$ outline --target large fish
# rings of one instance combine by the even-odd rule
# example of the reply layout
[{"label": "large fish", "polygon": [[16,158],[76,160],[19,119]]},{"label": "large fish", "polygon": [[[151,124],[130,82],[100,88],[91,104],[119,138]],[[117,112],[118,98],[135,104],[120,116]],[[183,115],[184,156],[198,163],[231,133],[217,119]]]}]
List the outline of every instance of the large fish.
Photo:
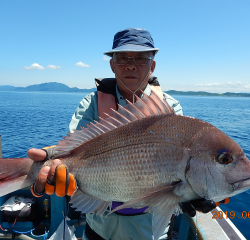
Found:
[{"label": "large fish", "polygon": [[[70,172],[74,174],[79,188],[77,192],[71,199],[73,206],[84,213],[95,212],[102,215],[112,201],[126,202],[118,209],[130,207],[139,208],[149,206],[147,210],[154,215],[152,224],[154,239],[158,239],[166,227],[173,212],[178,210],[178,203],[200,198],[211,199],[218,201],[242,192],[250,188],[250,163],[240,146],[225,134],[209,123],[190,117],[175,115],[173,110],[165,103],[165,104],[152,92],[150,97],[144,94],[142,100],[138,98],[135,104],[128,103],[125,108],[119,106],[119,111],[113,111],[113,116],[109,116],[105,119],[100,119],[99,123],[91,124],[86,128],[76,131],[64,140],[60,141],[56,149],[59,154],[55,157],[62,159],[62,162],[68,166]],[[51,164],[51,160],[44,163],[34,162],[27,158],[21,159],[0,159],[0,194],[4,195],[15,190],[32,185],[41,167]]]}]

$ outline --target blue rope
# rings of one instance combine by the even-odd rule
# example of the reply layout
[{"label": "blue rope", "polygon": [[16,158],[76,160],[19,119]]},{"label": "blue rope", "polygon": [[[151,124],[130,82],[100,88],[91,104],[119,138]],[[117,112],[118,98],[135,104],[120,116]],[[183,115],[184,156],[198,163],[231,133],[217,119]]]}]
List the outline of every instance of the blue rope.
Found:
[{"label": "blue rope", "polygon": [[44,236],[43,240],[46,240],[46,232],[47,234],[46,224],[44,222],[45,230]]},{"label": "blue rope", "polygon": [[[63,240],[66,240],[65,237],[66,221],[65,213],[66,211],[65,207],[66,203],[66,199],[67,198],[63,197],[64,201],[63,199],[63,205],[64,213],[63,211],[64,223],[64,227],[63,236]],[[16,233],[23,234],[29,233],[36,229],[36,227],[30,230],[25,232],[21,232],[13,229],[13,227],[11,230]],[[45,223],[44,222],[45,230],[45,231],[43,239],[44,240],[46,239],[46,235],[47,231]],[[10,222],[9,225],[11,228]]]},{"label": "blue rope", "polygon": [[[36,227],[30,230],[25,232],[21,232],[13,229],[13,227],[11,230],[16,233],[23,234],[29,233],[36,229],[38,227]],[[46,225],[44,222],[45,230],[43,240],[47,239],[46,238],[47,228],[46,230]],[[11,227],[10,223],[8,223],[10,227]]]},{"label": "blue rope", "polygon": [[[23,234],[32,232],[32,231],[36,229],[34,228],[30,230],[25,232],[22,232],[12,229],[13,232]],[[10,224],[9,223],[9,225],[10,225]]]}]

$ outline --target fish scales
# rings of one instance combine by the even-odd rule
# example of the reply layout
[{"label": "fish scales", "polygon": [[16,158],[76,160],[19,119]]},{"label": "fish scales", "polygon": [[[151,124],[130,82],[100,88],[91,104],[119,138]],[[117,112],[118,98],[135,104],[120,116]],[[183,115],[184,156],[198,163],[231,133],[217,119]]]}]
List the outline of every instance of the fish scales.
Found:
[{"label": "fish scales", "polygon": [[[113,150],[110,151],[102,157],[98,156],[92,160],[92,164],[83,168],[74,174],[78,180],[79,188],[83,191],[94,196],[103,198],[108,197],[107,199],[111,199],[118,201],[125,201],[139,194],[149,190],[152,186],[159,187],[160,184],[165,184],[170,182],[170,174],[175,175],[175,169],[172,169],[172,174],[170,171],[171,169],[161,155],[155,153],[155,151],[159,151],[164,147],[163,144],[154,144],[153,149],[151,144],[136,145],[141,148],[147,148],[144,152],[142,151],[138,154],[136,150],[129,147],[124,147],[120,157],[114,157]],[[173,160],[178,161],[178,155],[171,157],[171,151],[163,151],[170,156]],[[90,191],[99,191],[98,196]],[[156,165],[154,159],[157,158],[159,162]],[[182,152],[180,151],[179,157],[182,157]],[[69,170],[74,172],[74,168]],[[135,160],[133,159],[144,159],[142,160]],[[127,154],[124,158],[123,155]]]},{"label": "fish scales", "polygon": [[142,194],[170,184],[182,178],[184,173],[182,164],[175,164],[182,160],[184,148],[188,147],[193,136],[204,127],[214,127],[204,121],[198,121],[194,126],[192,118],[179,116],[160,115],[146,118],[127,124],[95,138],[85,143],[77,149],[72,152],[70,159],[74,164],[73,166],[66,161],[65,163],[78,181],[79,188],[84,192],[90,195],[109,201],[114,200],[123,202]]}]

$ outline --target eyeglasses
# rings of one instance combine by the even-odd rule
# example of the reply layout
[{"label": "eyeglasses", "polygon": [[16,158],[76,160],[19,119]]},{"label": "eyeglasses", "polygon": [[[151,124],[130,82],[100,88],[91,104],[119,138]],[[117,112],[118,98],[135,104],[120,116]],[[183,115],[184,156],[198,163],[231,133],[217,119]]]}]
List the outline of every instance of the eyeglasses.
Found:
[{"label": "eyeglasses", "polygon": [[134,64],[139,65],[143,65],[148,64],[146,63],[150,60],[154,60],[153,59],[152,57],[149,57],[145,55],[136,55],[132,57],[129,57],[125,54],[118,54],[120,55],[115,55],[114,58],[117,65],[126,65],[129,61],[130,58],[133,59]]}]

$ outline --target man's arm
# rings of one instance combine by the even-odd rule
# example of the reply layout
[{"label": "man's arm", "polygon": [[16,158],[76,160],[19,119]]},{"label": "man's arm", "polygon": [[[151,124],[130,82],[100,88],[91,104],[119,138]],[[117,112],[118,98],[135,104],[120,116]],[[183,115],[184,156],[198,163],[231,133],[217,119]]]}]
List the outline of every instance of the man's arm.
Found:
[{"label": "man's arm", "polygon": [[72,117],[71,121],[69,125],[69,131],[72,132],[75,130],[80,130],[80,127],[86,127],[86,124],[88,124],[91,122],[97,121],[99,120],[98,115],[97,92],[94,92],[89,94],[84,98],[83,98],[75,112]]},{"label": "man's arm", "polygon": [[183,115],[182,107],[181,106],[178,100],[175,99],[166,93],[163,92],[163,97],[168,103],[170,107],[174,109],[175,113],[178,115]]}]

